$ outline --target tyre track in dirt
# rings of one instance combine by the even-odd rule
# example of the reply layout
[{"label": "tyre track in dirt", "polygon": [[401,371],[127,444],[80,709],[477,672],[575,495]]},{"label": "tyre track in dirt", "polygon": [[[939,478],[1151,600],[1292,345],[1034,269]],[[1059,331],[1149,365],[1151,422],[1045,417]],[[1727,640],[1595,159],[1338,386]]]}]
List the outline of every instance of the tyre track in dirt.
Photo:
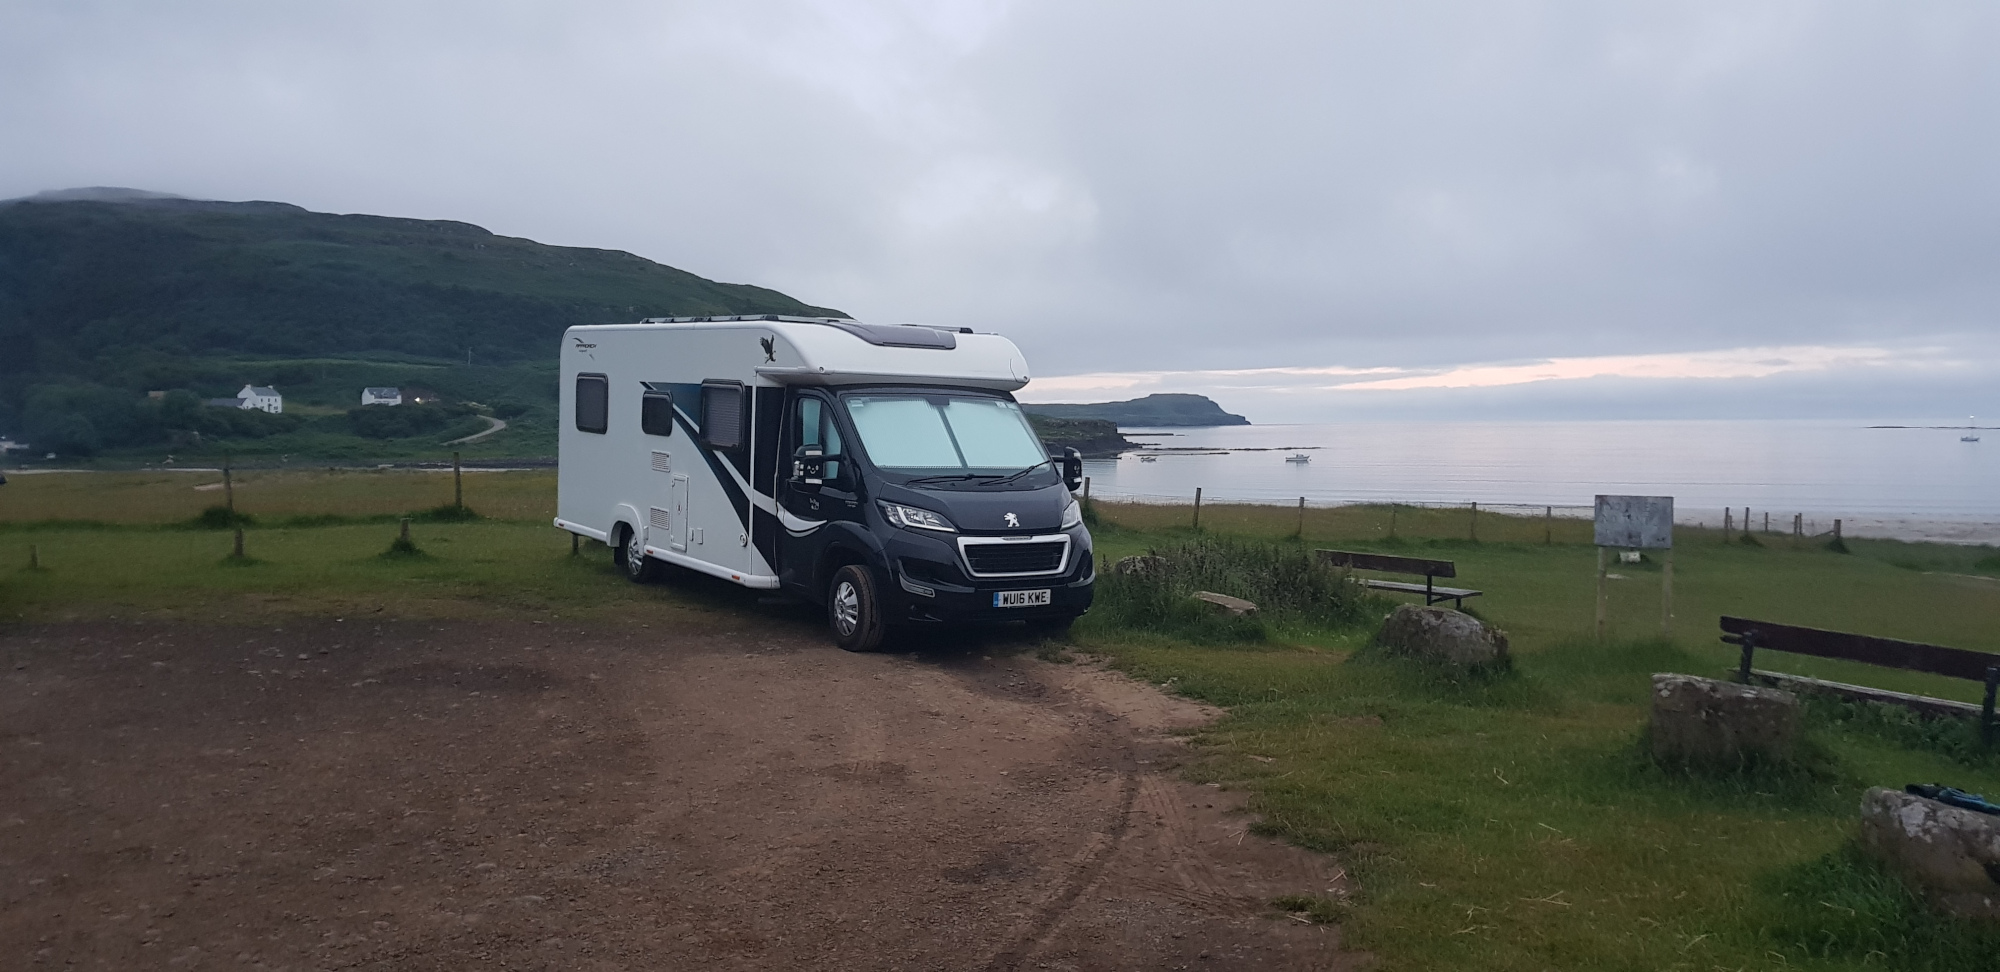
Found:
[{"label": "tyre track in dirt", "polygon": [[186,625],[54,625],[0,630],[9,668],[0,677],[0,866],[0,966],[25,969],[83,965],[178,968],[873,969],[1319,969],[1356,967],[1333,927],[1301,925],[1270,910],[1277,895],[1345,893],[1331,861],[1252,836],[1232,794],[1180,781],[1185,732],[1216,714],[1092,666],[1039,663],[1003,636],[958,636],[895,655],[842,654],[802,624],[720,613],[697,625],[289,622],[257,628]]}]

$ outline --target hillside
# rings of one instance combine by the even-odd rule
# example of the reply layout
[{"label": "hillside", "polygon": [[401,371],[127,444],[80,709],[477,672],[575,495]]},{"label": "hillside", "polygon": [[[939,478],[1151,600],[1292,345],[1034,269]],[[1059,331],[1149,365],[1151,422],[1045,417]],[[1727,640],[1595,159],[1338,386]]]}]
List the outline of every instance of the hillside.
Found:
[{"label": "hillside", "polygon": [[1204,396],[1195,394],[1155,394],[1132,400],[1087,404],[1023,404],[1024,411],[1052,418],[1108,420],[1121,427],[1207,427],[1251,424],[1247,418],[1224,411],[1218,404]]},{"label": "hillside", "polygon": [[[191,399],[233,395],[244,383],[276,384],[289,398],[329,413],[355,407],[359,384],[404,384],[413,370],[447,396],[510,399],[525,434],[536,428],[536,413],[554,401],[553,349],[562,330],[572,324],[632,321],[647,316],[774,313],[845,316],[766,288],[715,282],[620,251],[550,246],[457,222],[318,213],[280,202],[210,202],[128,190],[74,190],[0,202],[0,433],[75,455],[233,438],[320,455],[348,432],[344,415],[306,415],[282,423],[224,422],[145,398],[146,392],[184,390]],[[385,445],[350,441],[335,452],[382,452]],[[287,440],[310,431],[322,439]]]},{"label": "hillside", "polygon": [[1115,424],[1106,420],[1053,418],[1024,409],[1029,422],[1043,443],[1053,452],[1071,446],[1087,457],[1100,457],[1115,456],[1124,451],[1138,448],[1137,444],[1131,442],[1120,435]]}]

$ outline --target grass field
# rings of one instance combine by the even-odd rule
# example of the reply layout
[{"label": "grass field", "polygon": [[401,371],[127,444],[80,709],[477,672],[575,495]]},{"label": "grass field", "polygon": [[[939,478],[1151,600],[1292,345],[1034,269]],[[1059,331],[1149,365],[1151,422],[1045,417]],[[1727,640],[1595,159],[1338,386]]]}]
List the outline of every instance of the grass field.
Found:
[{"label": "grass field", "polygon": [[[1617,565],[1609,640],[1592,639],[1594,553],[1584,523],[1482,515],[1474,543],[1465,512],[1361,507],[1308,511],[1301,540],[1296,510],[1224,506],[1203,509],[1204,533],[1454,559],[1461,584],[1487,592],[1467,606],[1512,634],[1516,666],[1508,676],[1456,680],[1366,651],[1371,626],[1282,629],[1260,642],[1203,646],[1126,632],[1086,617],[1073,640],[1142,678],[1226,707],[1230,716],[1201,736],[1196,774],[1247,793],[1270,833],[1334,853],[1358,877],[1355,899],[1287,903],[1344,924],[1352,941],[1393,969],[1992,969],[2000,934],[1936,919],[1848,850],[1859,796],[1867,786],[1939,781],[1990,794],[2000,790],[2000,764],[1972,745],[1964,727],[1938,728],[1855,708],[1814,704],[1807,719],[1815,760],[1799,772],[1728,778],[1687,777],[1657,769],[1639,755],[1651,673],[1725,674],[1734,651],[1716,640],[1715,617],[1728,613],[2000,652],[2000,587],[1993,550],[1850,540],[1851,555],[1771,536],[1748,546],[1714,531],[1678,531],[1673,636],[1660,634],[1658,565]],[[568,538],[552,529],[553,479],[547,472],[467,474],[466,500],[484,520],[416,525],[417,557],[385,556],[398,515],[451,502],[449,475],[398,472],[246,473],[236,503],[261,524],[245,532],[248,563],[229,559],[230,534],[185,526],[221,496],[201,473],[19,476],[0,489],[0,619],[167,617],[214,621],[334,613],[401,617],[702,616],[760,610],[749,593],[705,583],[641,589],[616,578],[600,545],[572,558]],[[1188,508],[1099,505],[1098,552],[1109,559],[1191,539]],[[1830,662],[1767,655],[1762,666],[1972,701],[1976,685]],[[24,569],[33,546],[42,567]]]}]

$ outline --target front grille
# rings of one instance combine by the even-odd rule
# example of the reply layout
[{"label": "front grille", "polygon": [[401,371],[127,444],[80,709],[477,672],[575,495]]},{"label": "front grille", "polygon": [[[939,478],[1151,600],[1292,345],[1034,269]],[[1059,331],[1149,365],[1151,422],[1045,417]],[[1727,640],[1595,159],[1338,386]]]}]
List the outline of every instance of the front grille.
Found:
[{"label": "front grille", "polygon": [[973,574],[987,576],[1017,574],[1052,573],[1061,569],[1067,546],[1066,540],[1036,542],[967,543],[962,548]]}]

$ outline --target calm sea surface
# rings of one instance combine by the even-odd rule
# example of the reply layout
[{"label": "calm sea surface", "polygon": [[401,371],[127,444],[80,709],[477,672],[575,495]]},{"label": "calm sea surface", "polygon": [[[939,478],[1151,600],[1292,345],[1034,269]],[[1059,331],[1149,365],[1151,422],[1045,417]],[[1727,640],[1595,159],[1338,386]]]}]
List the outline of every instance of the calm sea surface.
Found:
[{"label": "calm sea surface", "polygon": [[[1360,502],[1553,506],[1584,516],[1596,493],[1673,495],[1681,522],[1719,524],[1724,506],[1770,513],[1774,529],[1800,512],[1822,533],[1840,516],[1849,534],[1980,542],[2000,542],[2000,432],[1982,431],[1985,442],[1961,443],[1962,429],[1871,429],[1859,424],[1813,421],[1607,421],[1603,422],[1377,423],[1342,425],[1271,425],[1194,429],[1127,429],[1128,438],[1147,444],[1156,461],[1142,462],[1138,454],[1085,462],[1095,496],[1188,502],[1199,485],[1206,499],[1281,503],[1304,497],[1314,505]],[[1308,464],[1284,461],[1294,451],[1310,455]]]}]

